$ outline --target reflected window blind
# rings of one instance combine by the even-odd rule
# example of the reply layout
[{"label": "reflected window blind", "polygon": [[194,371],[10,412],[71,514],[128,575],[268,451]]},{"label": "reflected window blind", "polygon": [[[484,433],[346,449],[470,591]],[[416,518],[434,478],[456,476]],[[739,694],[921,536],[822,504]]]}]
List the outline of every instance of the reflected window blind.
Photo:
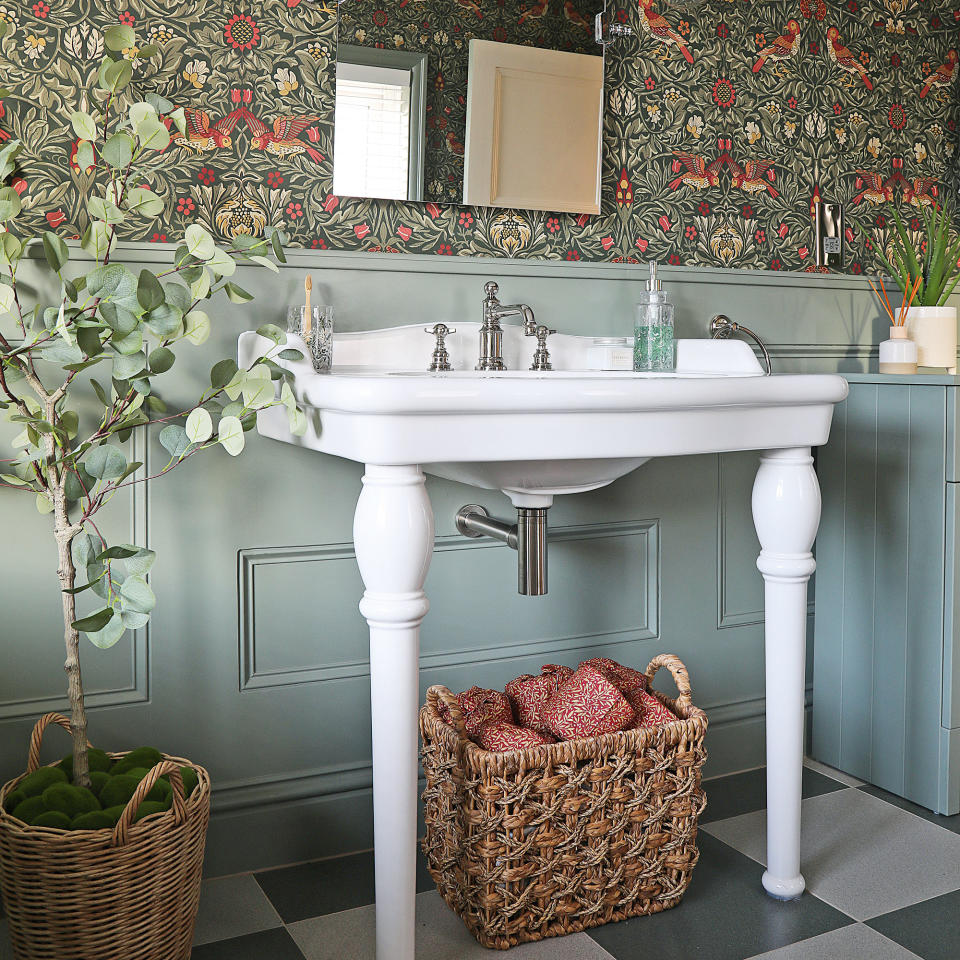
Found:
[{"label": "reflected window blind", "polygon": [[346,63],[339,63],[337,70],[334,159],[334,194],[341,196],[372,197],[403,200],[407,197],[409,173],[410,73],[405,70]]}]

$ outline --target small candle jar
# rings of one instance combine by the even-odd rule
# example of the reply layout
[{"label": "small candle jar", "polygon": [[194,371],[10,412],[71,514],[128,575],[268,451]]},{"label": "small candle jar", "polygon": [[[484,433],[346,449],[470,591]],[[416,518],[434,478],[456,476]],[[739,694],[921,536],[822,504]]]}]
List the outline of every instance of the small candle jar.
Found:
[{"label": "small candle jar", "polygon": [[890,326],[890,339],[879,343],[879,372],[886,374],[917,374],[917,344],[908,338],[906,326]]}]

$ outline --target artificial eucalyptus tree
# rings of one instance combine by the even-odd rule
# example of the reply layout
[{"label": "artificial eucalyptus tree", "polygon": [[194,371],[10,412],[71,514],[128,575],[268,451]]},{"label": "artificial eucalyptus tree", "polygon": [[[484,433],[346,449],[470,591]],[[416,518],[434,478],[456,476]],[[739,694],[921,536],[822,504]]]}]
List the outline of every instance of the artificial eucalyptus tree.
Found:
[{"label": "artificial eucalyptus tree", "polygon": [[[139,61],[160,55],[154,46],[139,47],[133,29],[122,24],[105,30],[107,54],[99,68],[91,109],[73,112],[71,122],[78,141],[75,163],[94,172],[86,202],[89,224],[79,241],[84,255],[70,260],[70,246],[52,230],[37,237],[18,236],[16,220],[21,211],[20,193],[7,183],[17,174],[20,144],[14,139],[0,149],[0,410],[20,431],[13,441],[13,458],[0,458],[0,491],[12,498],[28,496],[42,515],[48,513],[57,547],[74,758],[74,782],[89,786],[84,703],[79,654],[80,633],[101,649],[114,645],[127,630],[144,626],[156,602],[146,576],[155,558],[153,551],[130,544],[108,544],[95,519],[116,493],[145,479],[143,464],[130,460],[130,439],[135,430],[155,433],[168,458],[151,479],[162,475],[202,452],[219,446],[233,457],[243,451],[244,433],[255,425],[256,411],[277,403],[286,407],[293,432],[302,433],[307,423],[276,360],[300,357],[298,352],[284,349],[285,332],[269,323],[257,331],[275,342],[275,349],[246,369],[225,358],[211,367],[210,384],[189,408],[170,410],[161,397],[161,381],[175,364],[178,350],[202,345],[212,325],[203,303],[220,292],[237,304],[253,297],[230,279],[241,260],[278,270],[274,259],[284,262],[280,232],[271,229],[265,237],[237,236],[227,248],[218,247],[209,232],[199,224],[190,225],[169,266],[156,272],[144,268],[138,275],[112,259],[119,226],[162,213],[164,201],[140,182],[145,163],[169,145],[172,128],[184,129],[184,112],[152,92],[141,101],[127,93],[134,71],[131,51]],[[41,252],[60,287],[55,304],[31,303],[19,271],[26,260],[39,258]],[[93,612],[77,618],[77,596],[88,590],[99,599]],[[84,412],[92,401],[97,415]]]}]

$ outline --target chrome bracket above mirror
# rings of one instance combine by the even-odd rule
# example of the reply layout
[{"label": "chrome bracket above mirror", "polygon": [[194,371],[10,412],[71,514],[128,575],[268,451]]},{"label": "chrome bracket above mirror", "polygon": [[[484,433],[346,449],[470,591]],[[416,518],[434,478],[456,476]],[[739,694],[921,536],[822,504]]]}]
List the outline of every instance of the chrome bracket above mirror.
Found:
[{"label": "chrome bracket above mirror", "polygon": [[603,10],[595,15],[595,41],[604,48],[620,39],[633,36],[633,29],[628,25],[612,19],[605,5]]}]

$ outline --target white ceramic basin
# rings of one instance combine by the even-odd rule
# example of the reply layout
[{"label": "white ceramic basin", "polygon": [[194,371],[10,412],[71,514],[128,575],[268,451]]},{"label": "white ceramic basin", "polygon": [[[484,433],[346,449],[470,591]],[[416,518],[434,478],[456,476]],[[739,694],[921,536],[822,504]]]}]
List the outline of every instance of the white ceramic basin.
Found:
[{"label": "white ceramic basin", "polygon": [[[414,365],[429,363],[429,342],[420,326],[335,336],[333,373],[318,376],[307,360],[284,363],[294,374],[293,391],[309,413],[306,435],[292,437],[282,407],[260,412],[257,430],[266,436],[368,464],[418,464],[429,474],[505,492],[517,506],[550,506],[554,495],[587,491],[609,484],[653,457],[740,450],[817,446],[827,441],[833,404],[846,397],[847,382],[837,375],[793,375],[766,377],[747,344],[729,340],[678,340],[677,373],[666,375],[582,371],[590,338],[558,337],[552,351],[558,371],[538,373],[518,369],[496,374],[462,368],[476,359],[466,348],[454,355],[457,370],[432,375]],[[504,355],[508,364],[533,351],[517,330],[506,329]],[[247,332],[240,337],[240,362],[246,364],[273,344]],[[478,325],[462,324],[458,332],[468,348]]]}]

